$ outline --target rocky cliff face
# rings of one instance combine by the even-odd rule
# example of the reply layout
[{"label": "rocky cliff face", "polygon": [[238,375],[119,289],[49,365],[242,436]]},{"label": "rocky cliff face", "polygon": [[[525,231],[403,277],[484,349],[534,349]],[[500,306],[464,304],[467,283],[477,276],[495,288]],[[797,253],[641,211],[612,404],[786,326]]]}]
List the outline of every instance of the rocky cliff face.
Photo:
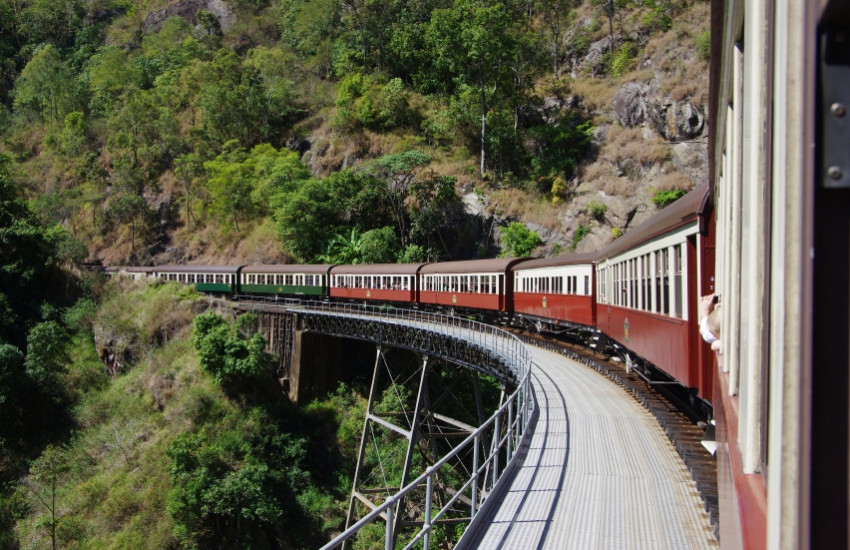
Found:
[{"label": "rocky cliff face", "polygon": [[198,25],[197,14],[199,10],[206,10],[215,16],[221,29],[226,31],[232,22],[233,14],[223,0],[185,0],[171,5],[164,9],[151,13],[145,18],[144,25],[145,33],[158,31],[164,21],[170,17],[177,16],[181,17],[192,25]]},{"label": "rocky cliff face", "polygon": [[[628,21],[636,21],[641,14],[624,14],[619,32],[614,33],[614,50],[628,43],[637,53],[632,70],[619,78],[605,76],[606,58],[610,49],[608,36],[591,44],[583,54],[569,58],[571,98],[548,98],[545,105],[563,110],[578,109],[597,124],[593,150],[569,183],[569,192],[557,210],[556,221],[523,216],[510,210],[498,220],[501,207],[490,203],[486,210],[497,217],[497,224],[518,219],[539,233],[546,243],[536,252],[540,255],[553,255],[573,248],[577,252],[595,251],[659,211],[652,199],[657,192],[678,189],[686,191],[708,180],[707,127],[708,63],[697,52],[695,39],[708,28],[708,4],[693,2],[685,13],[666,32],[646,33],[629,26]],[[565,51],[570,51],[570,41],[594,22],[586,16],[565,37]]]}]

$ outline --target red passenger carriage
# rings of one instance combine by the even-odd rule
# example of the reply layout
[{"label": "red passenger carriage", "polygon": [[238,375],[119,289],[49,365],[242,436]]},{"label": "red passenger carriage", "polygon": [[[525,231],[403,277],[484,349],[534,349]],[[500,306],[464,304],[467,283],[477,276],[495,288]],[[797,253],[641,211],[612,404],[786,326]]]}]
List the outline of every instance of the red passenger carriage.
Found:
[{"label": "red passenger carriage", "polygon": [[418,299],[417,275],[421,267],[426,264],[416,263],[409,264],[379,264],[343,265],[335,266],[330,269],[330,297],[354,300],[366,300],[415,303]]},{"label": "red passenger carriage", "polygon": [[491,259],[434,263],[425,265],[420,272],[420,302],[424,304],[505,312],[511,311],[513,306],[511,298],[513,282],[509,276],[509,269],[523,259]]},{"label": "red passenger carriage", "polygon": [[525,319],[550,321],[557,326],[568,326],[579,325],[591,327],[595,326],[595,300],[593,295],[595,286],[595,275],[593,261],[595,254],[578,254],[564,257],[538,259],[521,262],[512,268],[514,291],[514,312]]},{"label": "red passenger carriage", "polygon": [[707,350],[700,339],[698,330],[697,305],[700,294],[712,292],[699,277],[700,263],[705,263],[706,251],[713,244],[708,237],[707,185],[696,189],[646,222],[604,248],[597,256],[596,324],[600,330],[636,355],[654,365],[687,387],[697,388],[702,399],[711,400],[712,362],[706,359]]}]

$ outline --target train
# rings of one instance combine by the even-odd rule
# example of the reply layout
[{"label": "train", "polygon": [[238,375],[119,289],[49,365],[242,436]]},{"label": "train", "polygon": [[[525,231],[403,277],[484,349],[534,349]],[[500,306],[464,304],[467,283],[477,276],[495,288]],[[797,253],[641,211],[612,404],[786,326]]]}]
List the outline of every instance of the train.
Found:
[{"label": "train", "polygon": [[120,272],[138,278],[153,278],[193,285],[200,292],[227,294],[380,303],[473,316],[492,323],[567,336],[622,359],[646,377],[678,382],[683,388],[696,417],[710,420],[713,386],[711,352],[698,336],[697,296],[710,290],[702,273],[713,248],[712,215],[707,186],[703,184],[597,253],[586,253],[553,258],[500,258],[424,263],[336,265],[307,264],[202,266],[176,265],[109,268],[108,273]]},{"label": "train", "polygon": [[[708,120],[708,182],[594,254],[545,259],[483,260],[394,266],[310,266],[318,272],[275,272],[259,265],[216,268],[139,268],[126,271],[135,277],[193,278],[198,289],[219,292],[257,291],[315,295],[324,299],[389,300],[417,307],[482,308],[507,323],[523,323],[537,330],[562,331],[606,339],[626,360],[650,363],[711,407],[716,445],[720,543],[724,549],[813,549],[850,547],[850,272],[850,3],[845,0],[712,0]],[[720,353],[714,353],[699,337],[698,297],[711,293],[721,295]]]}]

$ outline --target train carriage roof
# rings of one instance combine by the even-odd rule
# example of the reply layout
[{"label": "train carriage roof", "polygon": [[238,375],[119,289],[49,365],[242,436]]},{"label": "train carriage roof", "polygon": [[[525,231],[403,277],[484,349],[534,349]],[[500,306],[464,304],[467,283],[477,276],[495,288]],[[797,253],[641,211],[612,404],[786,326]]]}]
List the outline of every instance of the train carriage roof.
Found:
[{"label": "train carriage roof", "polygon": [[155,272],[156,268],[148,266],[108,266],[104,268],[104,272],[111,273],[121,272],[134,273],[150,273]]},{"label": "train carriage roof", "polygon": [[592,265],[598,254],[594,253],[587,253],[564,255],[556,257],[527,260],[515,265],[512,269],[513,272],[529,269],[585,264]]},{"label": "train carriage roof", "polygon": [[424,264],[420,263],[409,263],[405,264],[373,264],[339,265],[331,267],[331,275],[343,275],[347,274],[358,275],[415,275]]},{"label": "train carriage roof", "polygon": [[453,274],[476,273],[505,273],[510,267],[519,262],[526,260],[526,258],[498,258],[494,259],[472,260],[433,263],[425,265],[420,272],[423,274]]},{"label": "train carriage roof", "polygon": [[242,273],[306,273],[311,274],[315,273],[326,274],[333,265],[327,264],[274,264],[266,265],[259,264],[255,265],[249,265],[242,268]]},{"label": "train carriage roof", "polygon": [[172,273],[235,273],[243,266],[237,265],[215,266],[197,265],[199,266],[187,265],[165,265],[153,268],[153,271],[157,272]]},{"label": "train carriage roof", "polygon": [[596,260],[601,261],[624,252],[638,245],[692,223],[698,223],[700,231],[704,231],[705,214],[708,207],[709,187],[707,183],[697,187],[684,196],[643,223],[632,229],[600,250],[596,255]]}]

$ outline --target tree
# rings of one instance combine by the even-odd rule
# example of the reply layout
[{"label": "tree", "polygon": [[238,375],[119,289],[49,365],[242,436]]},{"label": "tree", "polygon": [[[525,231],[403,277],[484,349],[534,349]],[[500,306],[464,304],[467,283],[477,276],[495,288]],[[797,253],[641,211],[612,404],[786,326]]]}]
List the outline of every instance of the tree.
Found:
[{"label": "tree", "polygon": [[20,426],[22,402],[20,402],[22,395],[22,390],[26,376],[24,366],[24,354],[15,346],[0,342],[0,416],[4,419],[0,426],[0,441],[14,433]]},{"label": "tree", "polygon": [[411,150],[405,152],[385,156],[373,162],[373,167],[377,169],[379,174],[385,179],[388,191],[388,195],[400,240],[401,247],[405,248],[409,241],[409,216],[407,210],[407,200],[418,171],[429,164],[431,160],[429,155],[419,150]]},{"label": "tree", "polygon": [[66,350],[67,332],[57,321],[45,321],[34,326],[29,332],[27,339],[27,350],[25,362],[26,372],[40,390],[42,394],[55,400],[61,396],[61,377],[66,371],[70,358]]},{"label": "tree", "polygon": [[27,328],[40,318],[40,305],[48,301],[58,277],[58,271],[55,265],[55,253],[50,241],[26,204],[16,196],[16,182],[12,175],[13,161],[8,155],[0,153],[0,342],[6,342],[23,349],[26,342]]},{"label": "tree", "polygon": [[363,252],[363,239],[356,227],[351,229],[350,234],[346,235],[336,234],[328,243],[325,252],[317,258],[317,262],[332,264],[357,264],[361,263]]},{"label": "tree", "polygon": [[361,257],[362,263],[370,264],[385,263],[392,263],[396,261],[399,253],[399,240],[393,228],[391,227],[384,227],[364,232],[361,239]]},{"label": "tree", "polygon": [[452,74],[458,87],[468,86],[476,90],[478,96],[480,120],[480,172],[483,177],[486,169],[487,116],[494,105],[500,101],[500,95],[510,90],[511,74],[510,61],[516,54],[518,47],[516,21],[501,3],[488,4],[478,0],[456,0],[452,8],[435,10],[432,15],[431,22],[426,34],[426,41],[433,55],[435,66]]},{"label": "tree", "polygon": [[70,73],[62,61],[58,51],[50,43],[37,48],[15,84],[14,95],[14,105],[17,110],[29,109],[43,118],[52,121],[61,119],[71,110],[72,100],[71,94],[73,89],[68,85],[72,78]]},{"label": "tree", "polygon": [[69,468],[61,449],[50,444],[36,460],[32,462],[29,475],[24,482],[30,493],[47,512],[37,523],[44,527],[50,535],[53,550],[57,549],[56,530],[61,518],[57,501],[62,476]]},{"label": "tree", "polygon": [[211,210],[218,218],[233,222],[238,230],[240,219],[247,220],[254,215],[254,203],[251,199],[251,195],[254,188],[252,170],[246,161],[247,155],[245,151],[236,140],[231,140],[224,144],[222,153],[212,160],[203,164],[209,176],[208,185],[211,202]]},{"label": "tree", "polygon": [[561,48],[564,36],[569,19],[569,14],[572,7],[576,4],[576,0],[538,0],[537,4],[541,19],[544,24],[547,38],[549,43],[552,62],[553,79],[557,81],[560,69],[560,60],[562,55]]},{"label": "tree", "polygon": [[240,411],[223,430],[181,435],[165,451],[171,460],[170,475],[172,488],[168,495],[167,508],[176,523],[175,533],[186,547],[281,547],[276,535],[285,521],[299,510],[294,495],[305,492],[310,479],[303,466],[307,459],[305,441],[281,431],[273,419],[258,407]]}]

